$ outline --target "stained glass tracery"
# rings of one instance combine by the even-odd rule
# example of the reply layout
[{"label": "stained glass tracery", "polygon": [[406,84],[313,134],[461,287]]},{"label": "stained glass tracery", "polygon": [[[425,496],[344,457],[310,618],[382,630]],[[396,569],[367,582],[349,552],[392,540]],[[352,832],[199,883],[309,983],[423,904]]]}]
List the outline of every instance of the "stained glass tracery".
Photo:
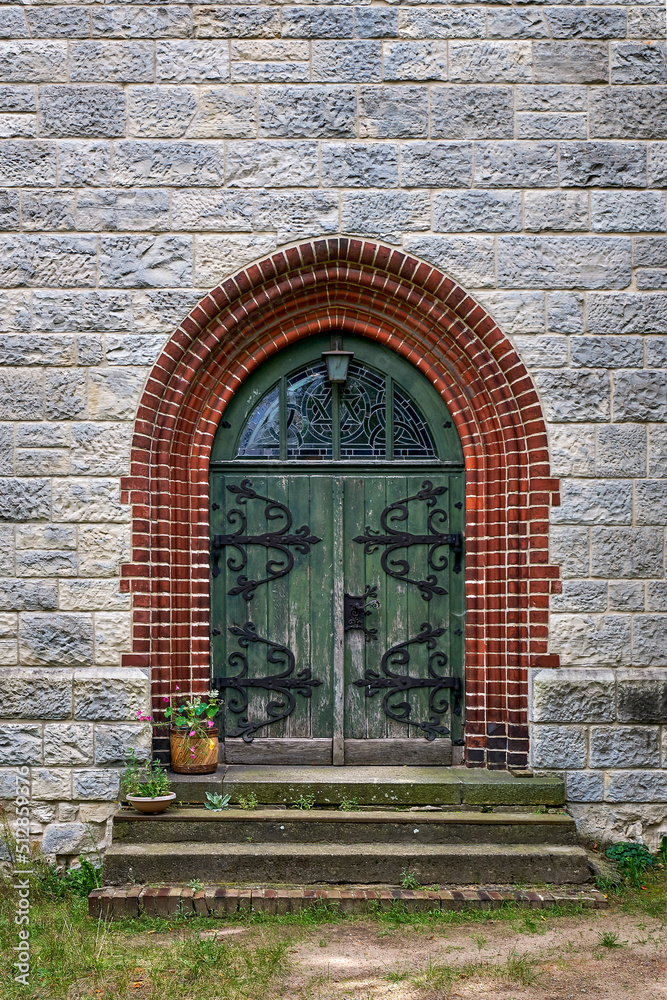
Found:
[{"label": "stained glass tracery", "polygon": [[[333,459],[334,390],[327,378],[325,365],[317,361],[284,378],[284,395],[282,404],[280,383],[272,387],[252,410],[240,436],[237,457],[281,458],[281,404],[284,409],[282,453],[287,459],[328,460]],[[340,389],[338,400],[340,459],[356,459],[385,460],[387,456],[387,379],[379,372],[352,359],[347,381]],[[417,404],[395,383],[391,388],[392,404],[389,410],[393,415],[391,431],[394,459],[437,459],[432,433]]]}]

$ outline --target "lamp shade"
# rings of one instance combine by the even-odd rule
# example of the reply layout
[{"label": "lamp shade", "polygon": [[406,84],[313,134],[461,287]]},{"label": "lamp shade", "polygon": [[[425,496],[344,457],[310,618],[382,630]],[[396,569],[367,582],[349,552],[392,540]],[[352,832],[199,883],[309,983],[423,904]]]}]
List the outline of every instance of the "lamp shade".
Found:
[{"label": "lamp shade", "polygon": [[338,350],[331,350],[322,353],[322,357],[326,365],[328,379],[330,383],[336,383],[341,384],[345,383],[347,379],[350,360],[353,356],[353,352]]}]

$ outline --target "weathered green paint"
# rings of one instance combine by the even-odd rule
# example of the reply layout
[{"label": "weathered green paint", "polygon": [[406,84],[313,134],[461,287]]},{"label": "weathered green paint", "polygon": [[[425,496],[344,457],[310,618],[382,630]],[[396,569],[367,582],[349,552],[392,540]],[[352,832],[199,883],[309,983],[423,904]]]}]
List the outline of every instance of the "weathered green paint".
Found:
[{"label": "weathered green paint", "polygon": [[[257,587],[250,601],[241,594],[230,594],[242,575],[257,580],[267,577],[267,562],[284,558],[278,550],[258,544],[245,544],[247,564],[241,571],[236,549],[225,546],[219,557],[220,574],[211,578],[212,669],[214,677],[237,675],[242,666],[239,654],[247,656],[251,678],[281,673],[284,665],[268,663],[265,644],[251,643],[243,650],[228,628],[252,622],[258,635],[289,648],[295,656],[294,677],[308,667],[319,684],[308,697],[296,692],[294,709],[288,717],[260,729],[257,736],[355,739],[393,737],[426,738],[422,729],[389,718],[382,707],[383,691],[367,698],[365,687],[356,684],[369,670],[382,676],[381,658],[388,649],[418,635],[423,623],[445,630],[435,648],[448,659],[433,665],[440,674],[463,676],[464,573],[454,574],[452,549],[441,547],[435,556],[447,558],[448,568],[437,574],[437,581],[447,592],[425,601],[417,586],[386,573],[382,566],[383,544],[370,553],[355,538],[371,531],[384,534],[382,512],[393,503],[416,495],[427,482],[444,490],[433,506],[420,499],[407,504],[407,518],[391,521],[395,528],[417,534],[428,534],[428,515],[436,508],[443,511],[437,530],[449,533],[464,532],[464,481],[461,446],[442,399],[412,366],[374,344],[350,338],[356,359],[389,376],[390,383],[417,401],[428,422],[439,453],[438,461],[287,462],[281,445],[281,460],[234,458],[245,422],[263,395],[279,382],[283,398],[287,374],[318,358],[329,338],[312,338],[266,362],[234,398],[214,443],[211,467],[211,536],[235,532],[241,510],[247,518],[246,534],[257,536],[287,528],[287,515],[256,498],[240,502],[234,490],[247,480],[255,492],[287,507],[292,517],[290,535],[304,527],[320,539],[305,552],[289,546],[295,561],[290,572]],[[367,586],[377,587],[379,607],[366,618],[367,627],[377,629],[377,638],[367,643],[361,630],[345,631],[342,656],[335,655],[336,640],[342,637],[342,620],[335,594],[363,595]],[[434,571],[428,564],[428,545],[421,543],[395,552],[391,560],[408,560],[411,578],[422,581]],[[392,668],[413,677],[428,677],[429,650],[424,643],[409,646],[410,663]],[[251,722],[266,717],[269,701],[280,702],[281,693],[258,688],[249,694],[247,714]],[[409,691],[411,722],[430,722],[429,690]],[[223,735],[238,727],[241,716],[229,710],[235,696],[229,687],[221,724]],[[450,713],[440,719],[455,740],[462,735],[462,719]],[[385,408],[391,416],[391,398]],[[403,699],[395,693],[393,704]]]}]

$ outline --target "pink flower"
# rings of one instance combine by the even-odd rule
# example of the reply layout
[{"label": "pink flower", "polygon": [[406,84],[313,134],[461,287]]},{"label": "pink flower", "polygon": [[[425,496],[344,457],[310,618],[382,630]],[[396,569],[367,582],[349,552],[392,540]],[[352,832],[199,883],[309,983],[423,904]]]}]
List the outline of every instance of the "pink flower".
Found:
[{"label": "pink flower", "polygon": [[176,686],[175,690],[178,691],[180,690],[180,687],[178,686]]},{"label": "pink flower", "polygon": [[195,731],[193,729],[189,734],[190,736],[194,736],[195,735]]},{"label": "pink flower", "polygon": [[168,702],[169,701],[169,697],[168,696],[164,696],[163,698],[164,702]]},{"label": "pink flower", "polygon": [[208,720],[208,722],[207,724],[209,728],[213,726],[214,724],[213,720]]}]

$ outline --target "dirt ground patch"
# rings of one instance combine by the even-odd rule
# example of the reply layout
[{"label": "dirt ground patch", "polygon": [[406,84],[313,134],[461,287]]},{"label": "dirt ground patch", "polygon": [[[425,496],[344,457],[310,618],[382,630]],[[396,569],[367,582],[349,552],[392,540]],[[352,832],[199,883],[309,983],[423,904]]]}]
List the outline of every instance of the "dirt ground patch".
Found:
[{"label": "dirt ground patch", "polygon": [[584,997],[606,1000],[667,1000],[667,924],[659,919],[600,910],[555,922],[544,919],[537,910],[510,924],[504,920],[433,929],[400,927],[392,929],[365,922],[322,926],[290,950],[293,968],[289,981],[291,995],[310,1000],[350,997],[359,1000],[422,1000],[444,997],[484,1000],[561,1000]]}]

